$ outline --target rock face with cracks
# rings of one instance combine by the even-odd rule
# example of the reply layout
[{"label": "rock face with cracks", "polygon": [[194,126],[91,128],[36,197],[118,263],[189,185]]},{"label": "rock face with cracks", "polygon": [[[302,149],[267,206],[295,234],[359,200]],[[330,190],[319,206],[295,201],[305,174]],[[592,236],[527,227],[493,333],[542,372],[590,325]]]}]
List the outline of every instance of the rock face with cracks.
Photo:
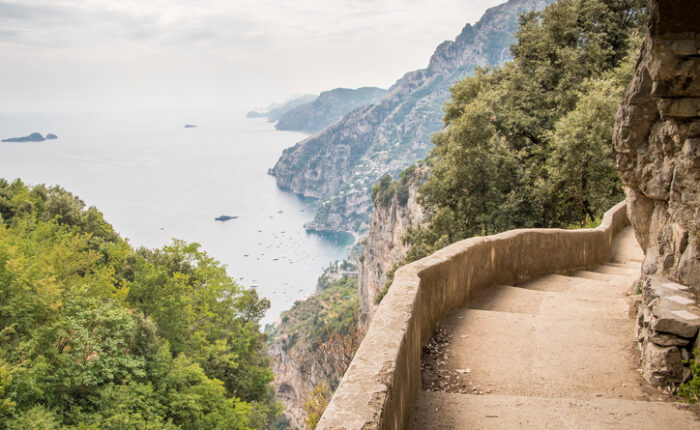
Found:
[{"label": "rock face with cracks", "polygon": [[700,283],[700,2],[682,2],[670,0],[653,0],[650,5],[649,27],[635,71],[635,75],[617,115],[614,133],[614,149],[620,174],[626,186],[629,217],[645,255],[640,286],[642,291],[642,304],[638,314],[638,340],[644,377],[655,386],[676,385],[689,377],[689,370],[681,363],[692,351],[700,324],[700,311],[696,306]]},{"label": "rock face with cracks", "polygon": [[401,262],[410,249],[409,245],[403,242],[403,238],[409,228],[415,228],[421,226],[425,223],[424,207],[418,202],[419,188],[427,179],[428,171],[425,166],[420,166],[406,183],[408,197],[405,202],[400,202],[398,197],[394,196],[388,205],[379,204],[375,202],[371,218],[370,230],[366,237],[364,252],[359,265],[358,289],[360,309],[366,318],[367,322],[371,321],[377,307],[377,294],[385,288],[389,274],[394,267]]},{"label": "rock face with cracks", "polygon": [[627,188],[629,214],[639,242],[646,254],[643,270],[648,275],[658,273],[677,282],[694,287],[696,292],[700,286],[700,240],[698,231],[700,213],[700,3],[659,0],[652,3],[649,29],[634,76],[617,116],[614,134],[614,147],[620,174]]}]

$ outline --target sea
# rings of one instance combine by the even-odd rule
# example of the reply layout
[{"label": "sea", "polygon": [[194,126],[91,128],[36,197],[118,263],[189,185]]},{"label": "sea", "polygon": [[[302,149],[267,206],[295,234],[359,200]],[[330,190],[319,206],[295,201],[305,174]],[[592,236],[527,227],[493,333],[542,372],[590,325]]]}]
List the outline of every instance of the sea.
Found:
[{"label": "sea", "polygon": [[[259,295],[270,299],[271,305],[262,322],[271,323],[296,301],[313,293],[319,276],[328,265],[345,258],[354,238],[346,234],[322,234],[305,232],[303,224],[313,218],[318,203],[278,188],[274,177],[267,174],[284,149],[307,137],[304,133],[278,131],[265,118],[249,119],[239,111],[193,112],[164,111],[121,114],[94,113],[0,114],[0,139],[29,135],[33,132],[57,134],[58,139],[37,143],[0,143],[0,177],[11,181],[18,177],[28,184],[57,184],[77,195],[89,206],[96,206],[120,234],[136,247],[160,248],[176,239],[199,243],[208,254],[226,266],[228,274],[241,286],[256,289]],[[214,220],[222,214],[232,218],[226,221]],[[197,127],[185,128],[186,123]]]}]

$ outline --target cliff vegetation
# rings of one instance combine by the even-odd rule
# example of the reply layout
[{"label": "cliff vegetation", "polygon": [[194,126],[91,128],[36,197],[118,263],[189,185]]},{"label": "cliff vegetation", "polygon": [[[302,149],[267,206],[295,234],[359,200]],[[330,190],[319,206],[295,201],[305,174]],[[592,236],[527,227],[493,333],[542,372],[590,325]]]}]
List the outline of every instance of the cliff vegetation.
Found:
[{"label": "cliff vegetation", "polygon": [[226,273],[224,268],[196,245],[177,241],[158,250],[134,249],[114,231],[95,207],[86,208],[82,200],[59,187],[27,186],[20,181],[0,180],[0,429],[127,429],[268,429],[280,411],[271,393],[272,376],[258,322],[270,303],[236,284]]},{"label": "cliff vegetation", "polygon": [[362,337],[358,324],[359,308],[358,299],[356,270],[350,263],[344,262],[330,266],[319,279],[317,293],[303,300],[299,300],[287,311],[283,312],[278,323],[268,327],[278,396],[285,404],[286,413],[295,428],[313,428],[352,359]]}]

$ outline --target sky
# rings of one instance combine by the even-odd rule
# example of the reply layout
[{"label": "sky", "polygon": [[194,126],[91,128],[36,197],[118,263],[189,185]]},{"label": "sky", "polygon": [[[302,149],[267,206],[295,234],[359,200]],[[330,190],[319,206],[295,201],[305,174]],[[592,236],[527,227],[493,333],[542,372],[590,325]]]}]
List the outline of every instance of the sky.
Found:
[{"label": "sky", "polygon": [[431,54],[440,42],[454,39],[466,23],[476,23],[486,9],[506,0],[85,0],[0,0],[0,112],[52,112],[140,110],[175,108],[253,109],[284,100],[296,94],[315,93],[339,87],[377,86],[387,88],[408,71],[426,67]]}]

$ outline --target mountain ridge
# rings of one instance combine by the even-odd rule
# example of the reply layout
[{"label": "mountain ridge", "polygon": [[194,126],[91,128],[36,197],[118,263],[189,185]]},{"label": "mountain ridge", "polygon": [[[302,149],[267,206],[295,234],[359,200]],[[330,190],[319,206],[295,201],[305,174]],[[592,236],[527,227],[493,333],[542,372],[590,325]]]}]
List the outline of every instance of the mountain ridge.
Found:
[{"label": "mountain ridge", "polygon": [[279,130],[299,131],[309,133],[315,133],[327,127],[341,118],[346,114],[364,105],[376,102],[387,90],[375,87],[362,87],[357,89],[339,88],[322,92],[317,98],[310,102],[296,107],[281,116],[275,126]]},{"label": "mountain ridge", "polygon": [[319,198],[322,203],[313,221],[304,226],[310,230],[348,231],[361,234],[368,230],[371,207],[370,189],[386,173],[395,176],[409,165],[424,157],[430,147],[430,135],[442,128],[442,103],[448,98],[450,85],[470,74],[478,66],[495,66],[510,58],[510,45],[513,41],[520,14],[544,8],[551,0],[511,0],[487,10],[484,15],[475,25],[466,24],[455,40],[442,42],[436,49],[426,68],[405,73],[376,104],[355,109],[329,127],[285,150],[276,165],[268,172],[275,177],[279,186],[305,196]]}]

